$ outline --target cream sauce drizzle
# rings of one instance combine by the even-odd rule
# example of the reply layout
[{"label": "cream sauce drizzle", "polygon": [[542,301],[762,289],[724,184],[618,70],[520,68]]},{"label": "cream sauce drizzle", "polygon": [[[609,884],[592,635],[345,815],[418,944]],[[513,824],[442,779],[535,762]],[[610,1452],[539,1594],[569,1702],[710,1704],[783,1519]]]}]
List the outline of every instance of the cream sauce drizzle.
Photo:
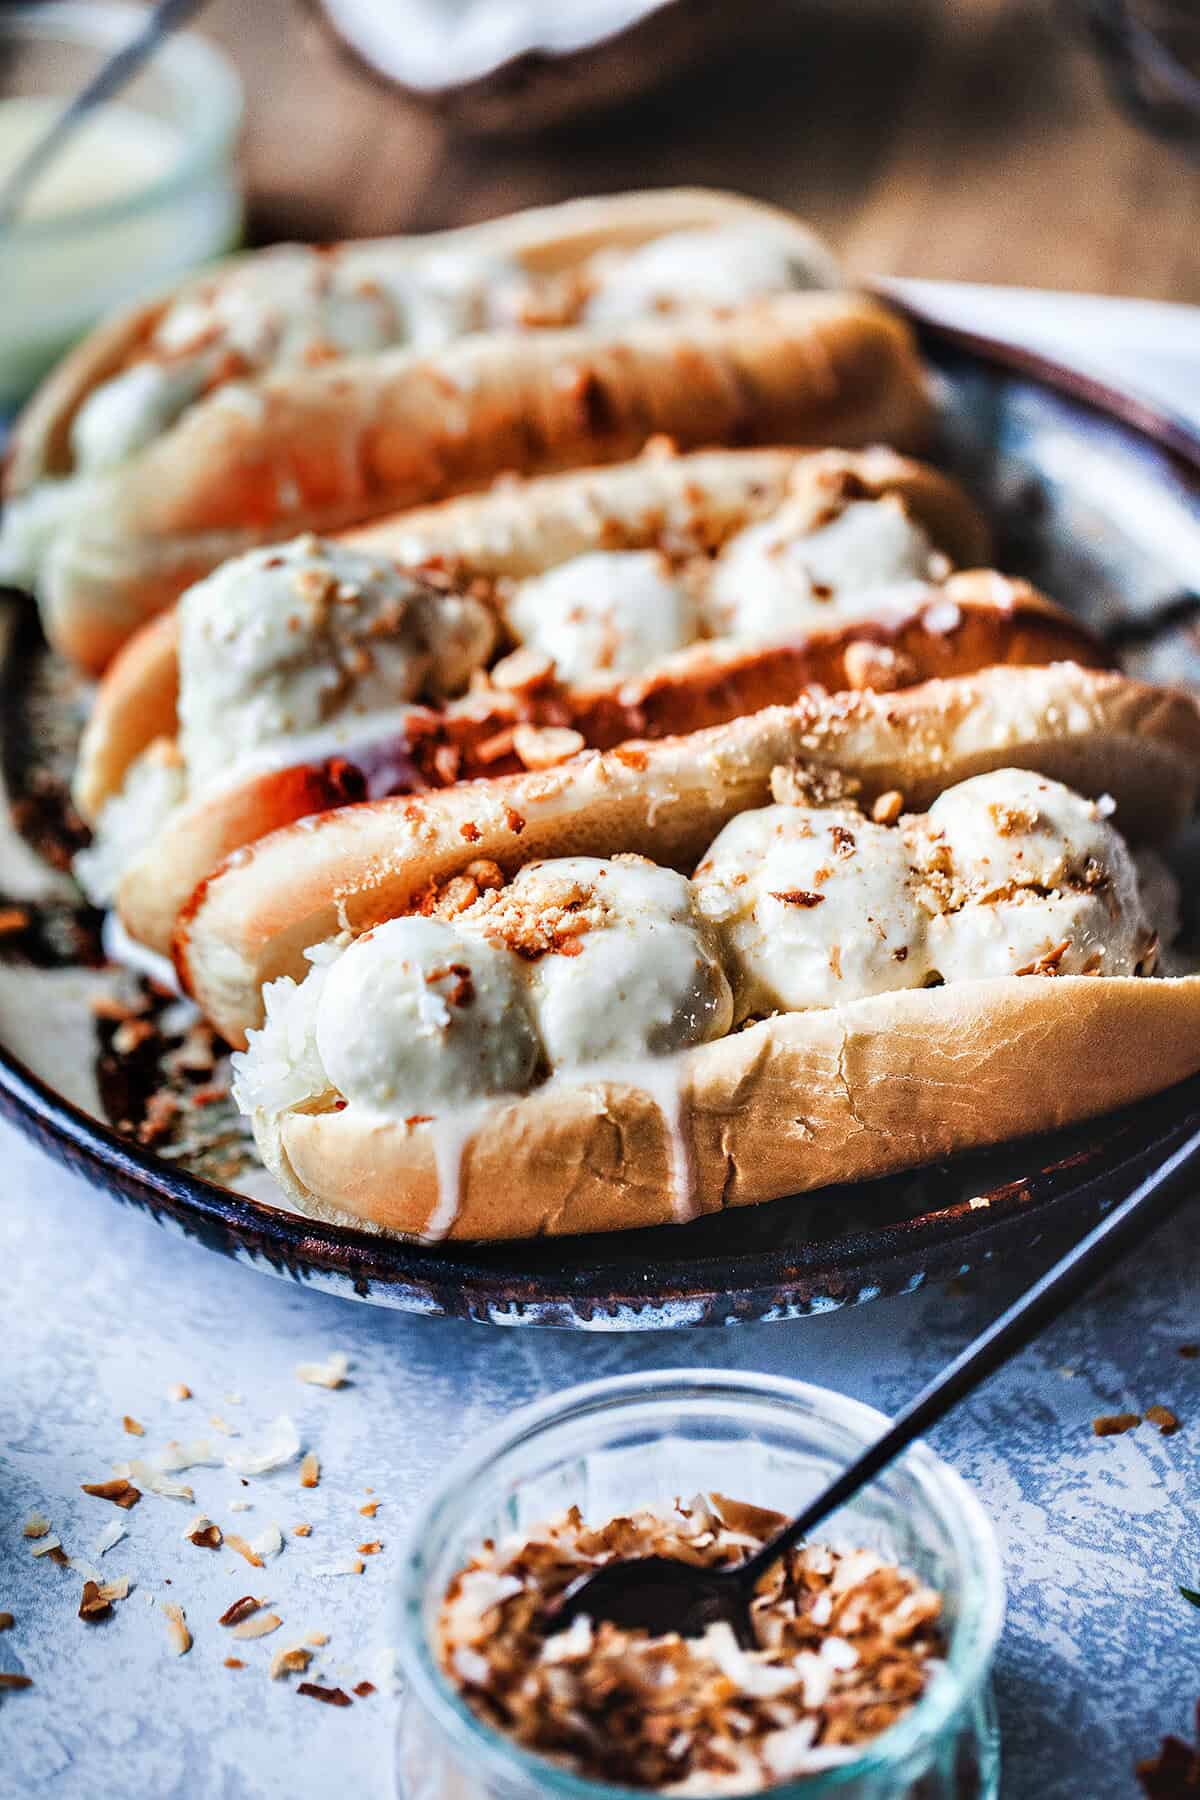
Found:
[{"label": "cream sauce drizzle", "polygon": [[[658,1109],[666,1136],[673,1222],[686,1224],[698,1216],[694,1149],[683,1123],[683,1056],[663,1055],[558,1069],[540,1091],[586,1090],[607,1087],[627,1088],[647,1095]],[[440,1114],[429,1122],[437,1183],[437,1201],[419,1238],[422,1243],[442,1242],[450,1233],[461,1211],[463,1158],[474,1136],[497,1110],[520,1100],[524,1095],[501,1095],[469,1103],[450,1113]]]}]

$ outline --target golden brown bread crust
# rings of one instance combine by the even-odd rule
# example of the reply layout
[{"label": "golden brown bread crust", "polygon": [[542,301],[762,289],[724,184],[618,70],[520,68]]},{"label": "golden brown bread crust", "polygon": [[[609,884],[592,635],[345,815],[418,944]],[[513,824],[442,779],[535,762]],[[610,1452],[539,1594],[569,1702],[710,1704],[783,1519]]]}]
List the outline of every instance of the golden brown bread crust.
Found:
[{"label": "golden brown bread crust", "polygon": [[[375,271],[381,252],[397,270],[417,265],[431,258],[463,251],[514,258],[532,274],[556,275],[581,265],[599,250],[635,248],[669,232],[758,223],[793,240],[799,256],[836,274],[823,243],[790,212],[740,195],[705,188],[677,188],[584,198],[524,211],[484,223],[430,234],[354,242],[333,247],[340,259]],[[139,355],[170,306],[183,298],[207,294],[225,275],[258,259],[261,251],[230,257],[103,321],[63,358],[36,392],[12,430],[2,490],[7,498],[28,491],[39,479],[70,472],[69,429],[77,410],[93,389]]]},{"label": "golden brown bread crust", "polygon": [[49,637],[67,653],[96,669],[154,612],[218,562],[248,547],[311,529],[325,531],[481,486],[502,472],[535,473],[633,457],[654,435],[670,435],[685,449],[713,443],[865,444],[884,438],[903,448],[919,443],[929,420],[929,402],[912,334],[904,323],[870,301],[832,293],[791,293],[728,314],[654,318],[612,333],[586,330],[481,334],[425,356],[403,350],[262,377],[244,398],[220,389],[124,467],[99,505],[60,531],[45,571],[41,597]]},{"label": "golden brown bread crust", "polygon": [[[501,489],[388,518],[344,538],[351,546],[407,564],[437,561],[463,580],[529,576],[590,549],[639,548],[658,542],[666,526],[694,532],[700,542],[718,542],[762,511],[780,504],[797,474],[818,489],[848,480],[868,498],[897,495],[957,568],[982,568],[991,549],[986,521],[956,482],[927,466],[880,447],[856,453],[783,449],[702,452],[683,456],[658,451],[626,464],[507,484]],[[119,788],[129,764],[155,737],[174,734],[178,631],[174,618],[161,614],[141,627],[113,659],[100,682],[79,752],[73,797],[82,817],[91,822],[106,798]],[[1099,648],[1059,613],[1063,634],[1041,657],[978,657],[960,669],[988,660],[1048,660],[1057,655],[1095,661]],[[989,596],[998,608],[1023,603],[1031,589],[996,580],[965,592],[967,600]],[[757,698],[754,707],[792,698],[804,679],[827,680],[819,670]],[[686,665],[678,665],[681,683],[695,692],[711,669],[708,659],[694,656],[695,679],[686,680]],[[626,718],[619,736],[664,732]],[[597,691],[594,705],[604,708],[604,695],[636,684],[612,683]],[[656,693],[671,685],[671,671],[649,678]],[[719,708],[694,721],[695,727],[733,714]],[[603,740],[581,726],[589,742],[616,742],[611,730]],[[692,729],[682,715],[669,729]],[[957,672],[930,666],[924,673]],[[733,712],[755,709],[740,701]]]},{"label": "golden brown bread crust", "polygon": [[463,496],[386,518],[341,534],[346,545],[412,563],[436,558],[472,574],[521,579],[591,550],[638,548],[656,543],[666,527],[677,532],[699,527],[716,543],[783,502],[797,478],[804,492],[826,489],[836,500],[844,479],[861,499],[896,495],[956,567],[983,567],[992,552],[988,523],[958,482],[930,466],[877,444],[862,450],[805,450],[784,446],[754,450],[708,450],[679,456],[670,444],[655,444],[633,462],[507,482],[486,493]]},{"label": "golden brown bread crust", "polygon": [[[1090,1118],[1170,1085],[1200,1070],[1200,978],[1029,977],[960,982],[937,989],[890,992],[833,1009],[778,1016],[684,1054],[677,1062],[680,1104],[676,1129],[691,1171],[681,1195],[671,1130],[657,1101],[641,1089],[586,1079],[556,1082],[491,1110],[464,1149],[450,1238],[481,1239],[591,1232],[672,1223],[680,1198],[696,1216],[938,1160],[952,1153]],[[409,1236],[427,1233],[440,1201],[432,1124],[367,1119],[349,1107],[342,1112],[290,1113],[255,1125],[264,1158],[294,1203],[311,1215]]]},{"label": "golden brown bread crust", "polygon": [[[546,701],[593,746],[608,750],[630,739],[655,739],[710,727],[768,707],[795,702],[809,685],[835,692],[869,685],[895,691],[935,677],[953,677],[996,665],[1039,665],[1066,659],[1102,667],[1108,658],[1085,630],[1034,591],[984,570],[955,577],[904,615],[816,632],[790,643],[752,649],[704,642],[660,665],[645,678]],[[169,954],[176,918],[199,883],[231,853],[296,820],[365,797],[371,790],[371,757],[357,763],[353,748],[321,761],[255,775],[181,807],[125,872],[116,905],[129,936],[163,954]],[[439,755],[444,746],[453,748],[462,778],[508,775],[521,767],[514,753],[495,758],[490,747],[504,721],[473,709],[434,714],[418,707],[405,753],[419,785],[440,788]]]},{"label": "golden brown bread crust", "polygon": [[1011,765],[1036,769],[1090,794],[1112,793],[1119,827],[1136,840],[1167,837],[1191,814],[1200,791],[1200,705],[1193,697],[1065,663],[1041,668],[991,668],[972,676],[924,684],[897,694],[819,694],[688,736],[585,753],[554,770],[464,784],[422,797],[371,802],[300,821],[238,852],[198,888],[177,922],[174,952],[181,979],[224,1035],[237,1044],[261,1018],[261,986],[281,974],[303,974],[303,949],[347,928],[357,932],[404,911],[427,884],[457,871],[474,858],[490,858],[507,870],[541,857],[631,851],[690,870],[728,818],[768,802],[772,768],[800,761],[839,768],[862,780],[865,798],[897,788],[910,808],[921,809],[944,788],[981,771]]}]

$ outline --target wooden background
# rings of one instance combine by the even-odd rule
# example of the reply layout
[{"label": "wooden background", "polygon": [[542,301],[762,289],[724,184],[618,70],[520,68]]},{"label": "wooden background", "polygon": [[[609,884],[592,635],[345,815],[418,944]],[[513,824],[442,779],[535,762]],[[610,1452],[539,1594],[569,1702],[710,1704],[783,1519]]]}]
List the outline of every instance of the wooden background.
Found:
[{"label": "wooden background", "polygon": [[420,107],[385,91],[342,61],[302,7],[287,0],[215,0],[203,27],[231,53],[245,80],[249,104],[244,153],[254,238],[362,235],[467,222],[527,204],[619,187],[693,181],[735,187],[794,207],[827,233],[854,272],[950,277],[1200,301],[1200,167],[1126,123],[1107,98],[1098,68],[1050,0],[797,0],[798,28],[768,52],[736,56],[625,111],[538,140],[474,141]]}]

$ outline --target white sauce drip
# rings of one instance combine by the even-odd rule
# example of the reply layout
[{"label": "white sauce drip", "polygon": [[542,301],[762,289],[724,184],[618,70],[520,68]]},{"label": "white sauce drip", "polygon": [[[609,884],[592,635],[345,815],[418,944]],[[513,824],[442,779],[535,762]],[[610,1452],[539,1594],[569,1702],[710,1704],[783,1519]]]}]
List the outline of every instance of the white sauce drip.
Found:
[{"label": "white sauce drip", "polygon": [[152,980],[175,994],[183,996],[173,964],[169,958],[148,948],[132,938],[114,911],[105,913],[100,941],[108,961],[122,965]]}]

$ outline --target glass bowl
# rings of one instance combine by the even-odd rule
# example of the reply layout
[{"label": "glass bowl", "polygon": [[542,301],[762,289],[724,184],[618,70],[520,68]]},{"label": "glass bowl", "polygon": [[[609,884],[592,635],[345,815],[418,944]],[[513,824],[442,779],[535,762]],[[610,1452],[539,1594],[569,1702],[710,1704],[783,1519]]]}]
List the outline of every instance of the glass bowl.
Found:
[{"label": "glass bowl", "polygon": [[[241,205],[233,159],[242,106],[240,83],[223,56],[197,36],[181,33],[170,36],[111,105],[134,138],[140,120],[154,137],[153,151],[147,139],[128,190],[44,216],[22,216],[0,236],[0,410],[15,406],[65,348],[101,315],[234,245],[241,230]],[[145,9],[122,4],[77,4],[60,3],[0,8],[0,119],[9,101],[66,102],[145,21]],[[80,130],[97,131],[101,121],[92,121]]]},{"label": "glass bowl", "polygon": [[[438,1605],[448,1582],[483,1540],[525,1530],[575,1504],[595,1526],[632,1508],[712,1490],[790,1514],[798,1510],[887,1425],[875,1410],[816,1386],[751,1374],[686,1370],[614,1378],[579,1387],[514,1415],[455,1462],[416,1523],[398,1584],[398,1640],[406,1677],[397,1738],[397,1787],[404,1800],[605,1800],[636,1791],[568,1774],[490,1730],[443,1677],[431,1646]],[[998,1791],[999,1749],[988,1674],[1003,1615],[1003,1580],[993,1532],[981,1508],[956,1474],[919,1445],[830,1521],[829,1542],[867,1546],[907,1564],[944,1595],[949,1651],[917,1706],[851,1763],[768,1790],[773,1800],[810,1800],[835,1793],[842,1800],[986,1800]]]}]

